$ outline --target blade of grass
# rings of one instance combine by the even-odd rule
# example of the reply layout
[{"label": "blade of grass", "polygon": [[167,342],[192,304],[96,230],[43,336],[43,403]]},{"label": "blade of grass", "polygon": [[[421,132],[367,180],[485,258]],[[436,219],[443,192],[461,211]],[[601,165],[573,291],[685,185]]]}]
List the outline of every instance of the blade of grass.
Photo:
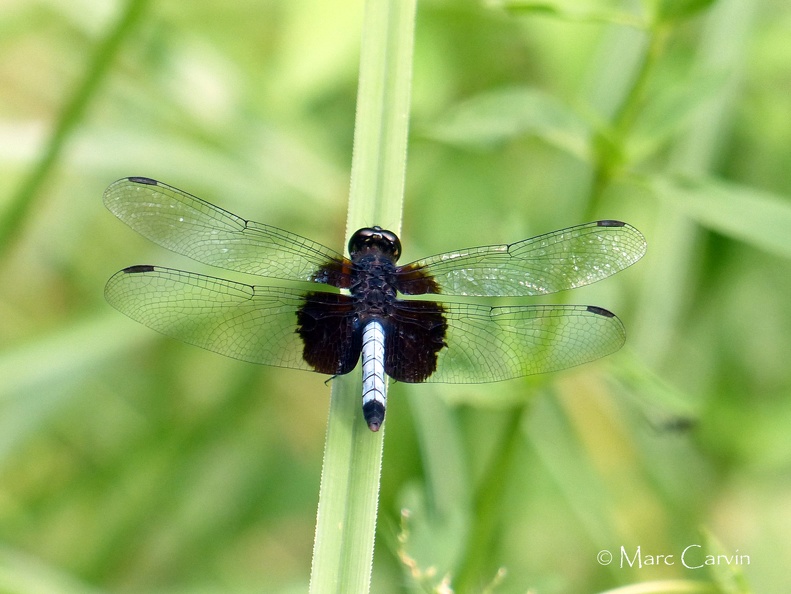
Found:
[{"label": "blade of grass", "polygon": [[[458,572],[454,584],[457,591],[462,592],[475,591],[477,582],[488,572],[493,561],[492,555],[498,540],[498,532],[502,530],[502,523],[497,521],[502,517],[501,507],[507,484],[503,477],[510,476],[514,453],[522,437],[520,433],[525,405],[521,405],[513,410],[505,420],[501,438],[492,456],[485,475],[480,481],[475,496],[473,521],[466,539],[464,556],[458,567]],[[497,569],[492,569],[492,574],[496,573]]]},{"label": "blade of grass", "polygon": [[34,200],[46,177],[59,158],[65,144],[82,119],[87,108],[120,48],[123,41],[131,32],[144,13],[148,0],[129,0],[121,16],[102,42],[97,46],[88,66],[85,76],[67,102],[55,125],[53,132],[39,159],[18,190],[10,200],[10,204],[0,220],[0,252],[8,250],[13,242],[13,237],[32,208]]},{"label": "blade of grass", "polygon": [[654,176],[650,181],[650,187],[656,196],[664,200],[701,226],[723,234],[736,240],[748,243],[753,246],[784,257],[791,257],[791,237],[787,231],[791,226],[791,206],[787,197],[770,193],[747,186],[704,177],[694,179],[665,176]]},{"label": "blade of grass", "polygon": [[[368,0],[365,5],[361,51],[360,72],[347,227],[347,236],[360,227],[378,224],[399,234],[403,198],[416,0]],[[377,433],[371,433],[361,416],[361,379],[355,372],[333,382],[318,509],[310,587],[312,594],[368,592],[370,587],[384,432],[384,427]]]}]

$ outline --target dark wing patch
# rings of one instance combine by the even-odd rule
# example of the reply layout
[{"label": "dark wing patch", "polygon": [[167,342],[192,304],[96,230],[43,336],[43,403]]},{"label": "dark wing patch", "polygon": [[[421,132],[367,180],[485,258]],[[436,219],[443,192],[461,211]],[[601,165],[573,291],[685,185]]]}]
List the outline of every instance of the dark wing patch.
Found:
[{"label": "dark wing patch", "polygon": [[[338,346],[321,360],[315,357],[312,364],[305,360],[306,345],[303,341],[300,319],[305,323],[308,310],[335,311],[338,326],[351,324],[350,316],[337,312],[333,304],[344,311],[342,302],[333,299],[340,296],[329,294],[327,299],[321,298],[325,294],[271,287],[258,287],[188,272],[152,266],[134,266],[116,273],[105,286],[105,296],[110,304],[133,319],[163,334],[226,356],[254,363],[330,373],[341,367],[341,357],[347,357]],[[314,345],[310,350],[322,348]],[[334,356],[338,361],[329,361]]]},{"label": "dark wing patch", "polygon": [[397,268],[395,275],[395,285],[397,290],[401,293],[407,295],[438,294],[443,292],[442,288],[432,276],[430,276],[429,267],[421,264],[422,261],[418,261]]},{"label": "dark wing patch", "polygon": [[108,187],[104,194],[104,203],[110,211],[140,234],[166,248],[206,264],[250,274],[288,280],[320,282],[342,287],[350,262],[339,254],[322,245],[300,236],[272,226],[246,220],[187,193],[150,178],[131,177],[118,180]]},{"label": "dark wing patch", "polygon": [[568,305],[546,305],[491,307],[473,304],[442,303],[447,324],[446,340],[447,346],[438,352],[436,372],[424,380],[430,382],[463,383],[480,383],[506,380],[522,376],[557,371],[592,361],[615,352],[625,343],[625,332],[620,320],[608,311],[595,307]]},{"label": "dark wing patch", "polygon": [[542,295],[586,285],[607,277],[629,266],[641,258],[645,252],[646,242],[641,233],[628,224],[609,220],[589,223],[549,233],[508,245],[498,245],[469,248],[425,258],[399,268],[396,274],[396,288],[404,294],[440,293],[451,295],[486,296],[521,296]]},{"label": "dark wing patch", "polygon": [[397,301],[393,306],[392,315],[386,320],[385,355],[385,372],[395,380],[412,383],[424,381],[436,371],[438,353],[445,345],[446,324],[443,305],[437,302],[413,300],[409,301]]},{"label": "dark wing patch", "polygon": [[355,332],[355,309],[353,299],[346,295],[317,292],[306,293],[304,304],[297,313],[299,327],[297,331],[304,344],[303,355],[306,362],[316,371],[332,375],[348,373],[354,369],[359,359],[362,346],[361,332]]}]

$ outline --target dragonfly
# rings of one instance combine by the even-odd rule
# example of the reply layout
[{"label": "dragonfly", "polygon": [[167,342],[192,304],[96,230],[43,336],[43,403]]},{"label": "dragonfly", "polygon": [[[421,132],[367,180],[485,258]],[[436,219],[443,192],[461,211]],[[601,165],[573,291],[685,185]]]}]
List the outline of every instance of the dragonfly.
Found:
[{"label": "dragonfly", "polygon": [[[188,193],[147,177],[126,177],[109,185],[102,200],[111,212],[138,233],[161,246],[202,263],[250,275],[325,285],[317,290],[250,284],[152,265],[131,265],[112,276],[105,286],[106,301],[127,316],[167,336],[233,358],[257,364],[307,370],[334,376],[350,373],[362,359],[362,404],[364,420],[372,431],[380,430],[386,411],[386,376],[400,382],[485,383],[556,371],[586,363],[617,351],[625,342],[624,326],[614,313],[595,305],[490,305],[444,300],[445,295],[468,297],[513,297],[545,295],[597,282],[635,263],[645,254],[646,240],[636,228],[617,220],[598,220],[511,243],[468,248],[442,253],[398,266],[402,248],[397,234],[377,226],[359,229],[348,240],[348,257],[300,235],[240,217]],[[443,295],[443,300],[402,298],[415,295]]]}]

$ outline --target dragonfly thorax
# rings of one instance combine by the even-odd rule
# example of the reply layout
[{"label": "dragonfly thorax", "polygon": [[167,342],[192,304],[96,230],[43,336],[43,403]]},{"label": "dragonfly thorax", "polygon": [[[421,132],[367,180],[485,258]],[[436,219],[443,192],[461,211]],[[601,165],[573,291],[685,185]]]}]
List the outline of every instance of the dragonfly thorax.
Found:
[{"label": "dragonfly thorax", "polygon": [[392,304],[397,300],[397,291],[395,285],[395,264],[385,255],[375,252],[367,252],[363,255],[355,257],[354,261],[355,267],[352,275],[353,279],[350,288],[351,295],[357,301],[360,320],[364,322],[368,319],[389,315]]}]

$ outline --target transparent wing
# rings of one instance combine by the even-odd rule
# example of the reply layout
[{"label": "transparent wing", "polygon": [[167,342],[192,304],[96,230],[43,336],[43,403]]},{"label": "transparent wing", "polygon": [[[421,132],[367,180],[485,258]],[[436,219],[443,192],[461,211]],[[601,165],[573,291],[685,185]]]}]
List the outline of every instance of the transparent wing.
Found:
[{"label": "transparent wing", "polygon": [[[354,311],[344,296],[271,287],[257,287],[193,273],[151,266],[134,266],[116,273],[106,284],[105,295],[109,303],[130,317],[166,335],[227,356],[255,363],[329,373],[350,371],[356,365],[359,349],[351,337]],[[539,306],[491,307],[472,304],[442,303],[442,312],[447,325],[444,337],[446,347],[438,351],[436,371],[423,381],[455,383],[482,383],[559,370],[593,360],[618,350],[626,339],[620,320],[608,311],[592,306]],[[310,320],[310,350],[306,350],[299,329],[299,315],[307,302],[316,318]],[[401,302],[399,309],[410,310],[410,302]],[[424,315],[424,305],[415,312]]]},{"label": "transparent wing", "polygon": [[105,286],[105,296],[110,304],[133,319],[170,337],[234,358],[254,363],[308,370],[315,370],[303,357],[303,342],[297,331],[298,324],[297,311],[305,304],[306,294],[300,291],[273,287],[257,287],[182,271],[150,266],[134,266],[116,273]]},{"label": "transparent wing", "polygon": [[[645,254],[646,242],[641,233],[633,227],[619,221],[605,220],[585,224],[549,233],[508,245],[496,245],[471,248],[437,255],[416,261],[401,268],[397,282],[399,290],[406,294],[437,292],[450,295],[486,296],[524,296],[548,294],[589,284],[607,277],[633,264]],[[426,282],[426,277],[437,283]],[[430,289],[438,284],[438,290]]]},{"label": "transparent wing", "polygon": [[325,266],[334,264],[336,269],[344,260],[341,255],[320,244],[278,228],[246,220],[178,189],[148,178],[131,177],[118,180],[109,186],[104,194],[104,203],[110,211],[140,234],[166,248],[201,262],[235,271],[286,280],[313,281]]},{"label": "transparent wing", "polygon": [[619,319],[607,310],[593,306],[551,305],[491,307],[472,304],[442,303],[447,323],[445,341],[447,346],[439,351],[436,371],[424,381],[452,383],[479,383],[499,381],[527,375],[551,372],[589,362],[617,351],[625,343],[625,330]]}]

